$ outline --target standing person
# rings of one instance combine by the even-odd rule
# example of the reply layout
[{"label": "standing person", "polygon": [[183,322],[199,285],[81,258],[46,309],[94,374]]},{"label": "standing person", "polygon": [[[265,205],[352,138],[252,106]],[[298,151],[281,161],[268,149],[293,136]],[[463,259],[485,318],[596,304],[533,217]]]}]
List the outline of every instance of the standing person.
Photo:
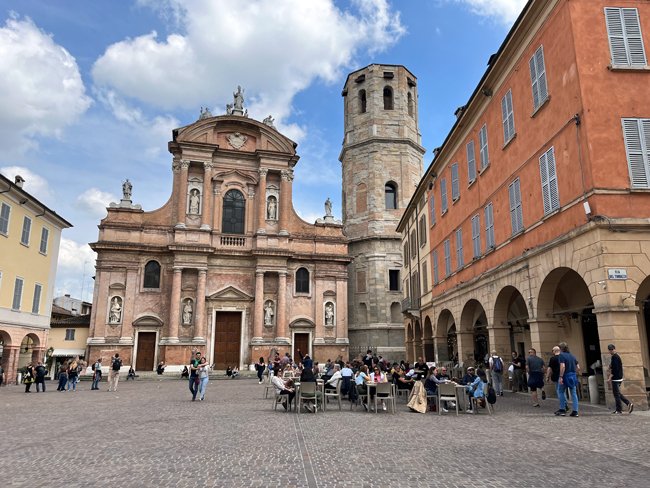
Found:
[{"label": "standing person", "polygon": [[198,368],[201,361],[201,353],[197,351],[194,358],[190,361],[190,367],[189,388],[192,394],[192,401],[195,401],[199,390],[200,380],[198,373]]},{"label": "standing person", "polygon": [[559,400],[561,392],[559,385],[560,366],[559,359],[560,350],[559,346],[554,346],[552,349],[552,355],[549,360],[548,367],[546,373],[546,382],[550,381],[554,383],[557,397]]},{"label": "standing person", "polygon": [[67,372],[68,364],[69,363],[65,362],[59,367],[59,375],[58,377],[59,381],[57,389],[57,391],[66,391],[66,386],[68,379]]},{"label": "standing person", "polygon": [[122,365],[122,361],[120,357],[119,358],[119,353],[115,353],[112,359],[111,363],[111,367],[109,371],[109,376],[108,380],[109,384],[108,392],[112,391],[116,392],[119,380],[119,376]]},{"label": "standing person", "polygon": [[44,392],[46,391],[45,380],[45,376],[47,371],[42,362],[39,360],[35,369],[35,375],[36,391],[39,392],[39,385],[43,386],[42,387],[42,391]]},{"label": "standing person", "polygon": [[78,381],[78,357],[75,357],[69,365],[68,370],[68,380],[67,391],[70,391],[72,389],[73,392],[76,392],[76,385]]},{"label": "standing person", "polygon": [[92,383],[91,390],[99,390],[99,384],[101,380],[102,373],[101,369],[101,365],[102,359],[98,358],[94,364],[93,367],[93,379]]},{"label": "standing person", "polygon": [[259,382],[259,384],[262,384],[263,380],[263,375],[266,368],[266,365],[263,357],[260,357],[258,362],[255,366]]},{"label": "standing person", "polygon": [[493,388],[494,387],[496,395],[503,396],[503,362],[502,358],[498,355],[496,350],[492,350],[488,363]]},{"label": "standing person", "polygon": [[611,356],[611,360],[608,377],[608,382],[610,382],[616,405],[615,410],[612,414],[622,414],[622,402],[627,406],[628,415],[632,413],[634,406],[634,404],[627,399],[620,391],[621,384],[623,380],[623,366],[622,361],[615,348],[614,344],[608,344],[608,350]]},{"label": "standing person", "polygon": [[5,374],[3,369],[1,365],[0,366],[0,387],[2,387],[5,381]]},{"label": "standing person", "polygon": [[528,374],[528,386],[532,392],[533,407],[540,407],[537,389],[541,390],[542,394],[542,399],[545,399],[545,394],[543,389],[544,385],[544,376],[545,364],[542,358],[538,357],[534,348],[529,349],[529,355],[526,361],[526,370]]},{"label": "standing person", "polygon": [[203,401],[205,397],[205,393],[209,380],[209,365],[208,365],[205,357],[202,357],[198,366],[199,384],[199,393],[200,401]]},{"label": "standing person", "polygon": [[570,415],[572,417],[578,417],[578,398],[577,393],[578,375],[580,371],[580,367],[578,362],[574,355],[570,353],[568,346],[566,342],[559,343],[560,350],[559,361],[560,365],[559,382],[561,393],[559,398],[560,404],[559,410],[554,414],[565,417],[566,413],[567,400],[565,394],[568,389],[571,395],[573,409]]},{"label": "standing person", "polygon": [[513,378],[512,391],[513,393],[521,391],[525,391],[525,381],[524,377],[525,367],[525,361],[522,356],[517,353],[518,352],[513,351],[512,354],[511,366],[514,368],[513,373]]},{"label": "standing person", "polygon": [[30,393],[31,386],[35,381],[35,373],[34,368],[31,362],[26,366],[25,374],[24,375],[23,382],[25,385],[25,393]]}]

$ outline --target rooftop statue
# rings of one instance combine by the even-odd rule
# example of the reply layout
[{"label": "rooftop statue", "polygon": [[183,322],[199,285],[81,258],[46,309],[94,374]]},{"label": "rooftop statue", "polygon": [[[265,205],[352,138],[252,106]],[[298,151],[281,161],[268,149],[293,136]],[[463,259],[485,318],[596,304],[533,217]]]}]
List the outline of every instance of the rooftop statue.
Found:
[{"label": "rooftop statue", "polygon": [[244,110],[244,90],[238,85],[237,91],[233,93],[234,100],[232,104],[226,104],[226,115],[235,115],[247,117],[247,110]]}]

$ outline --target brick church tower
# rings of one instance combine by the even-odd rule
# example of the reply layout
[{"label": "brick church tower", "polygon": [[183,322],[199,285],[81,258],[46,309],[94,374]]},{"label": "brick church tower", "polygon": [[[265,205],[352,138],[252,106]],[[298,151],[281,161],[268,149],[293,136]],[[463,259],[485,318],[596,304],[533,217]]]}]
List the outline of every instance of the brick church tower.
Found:
[{"label": "brick church tower", "polygon": [[401,310],[403,261],[401,249],[401,237],[396,231],[396,227],[421,178],[424,150],[418,128],[417,89],[417,78],[403,66],[372,64],[348,75],[342,94],[344,98],[344,136],[343,147],[339,158],[342,164],[344,232],[349,241],[349,253],[352,261],[348,268],[348,308],[350,356],[362,353],[369,347],[387,359],[404,358],[404,330]]}]

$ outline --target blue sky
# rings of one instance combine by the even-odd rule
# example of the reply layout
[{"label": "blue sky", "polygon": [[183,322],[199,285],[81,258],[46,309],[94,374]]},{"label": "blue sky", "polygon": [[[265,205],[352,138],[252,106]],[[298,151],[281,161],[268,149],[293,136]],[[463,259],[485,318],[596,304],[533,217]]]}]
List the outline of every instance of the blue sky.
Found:
[{"label": "blue sky", "polygon": [[119,200],[122,180],[129,178],[133,184],[133,200],[147,210],[158,209],[169,197],[171,189],[171,157],[166,148],[173,129],[197,120],[201,106],[207,106],[214,115],[223,114],[238,84],[243,86],[250,116],[259,120],[272,113],[279,129],[298,143],[299,160],[294,181],[294,207],[305,220],[313,221],[324,214],[323,203],[330,196],[337,216],[341,213],[341,172],[338,160],[343,135],[342,88],[347,73],[372,63],[403,64],[418,77],[420,129],[426,150],[424,168],[431,162],[432,149],[441,144],[454,121],[454,110],[466,102],[485,70],[489,56],[496,51],[526,0],[193,0],[3,0],[0,5],[0,171],[10,178],[19,172],[27,181],[24,187],[75,225],[63,234],[55,295],[68,293],[91,300],[94,255],[86,243],[97,240],[97,226],[109,202]]}]

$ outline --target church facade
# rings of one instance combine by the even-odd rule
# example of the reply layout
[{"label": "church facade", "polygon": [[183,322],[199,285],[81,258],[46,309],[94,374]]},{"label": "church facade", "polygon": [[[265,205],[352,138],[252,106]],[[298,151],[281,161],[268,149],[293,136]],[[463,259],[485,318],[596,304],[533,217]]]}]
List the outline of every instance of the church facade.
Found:
[{"label": "church facade", "polygon": [[173,131],[168,147],[172,155],[173,189],[166,205],[148,213],[132,203],[132,188],[128,179],[123,186],[123,200],[108,207],[108,216],[101,221],[98,241],[90,245],[97,253],[96,278],[87,357],[107,359],[116,352],[139,371],[152,371],[160,360],[173,367],[185,364],[193,351],[199,349],[218,370],[236,366],[243,368],[274,351],[295,355],[298,349],[320,360],[348,355],[348,247],[341,223],[331,216],[331,203],[326,201],[326,215],[312,225],[300,219],[292,207],[293,170],[299,159],[295,143],[276,130],[270,117],[261,122],[249,118],[243,108],[243,93],[239,88],[225,115],[214,117],[206,110],[196,122]]}]

